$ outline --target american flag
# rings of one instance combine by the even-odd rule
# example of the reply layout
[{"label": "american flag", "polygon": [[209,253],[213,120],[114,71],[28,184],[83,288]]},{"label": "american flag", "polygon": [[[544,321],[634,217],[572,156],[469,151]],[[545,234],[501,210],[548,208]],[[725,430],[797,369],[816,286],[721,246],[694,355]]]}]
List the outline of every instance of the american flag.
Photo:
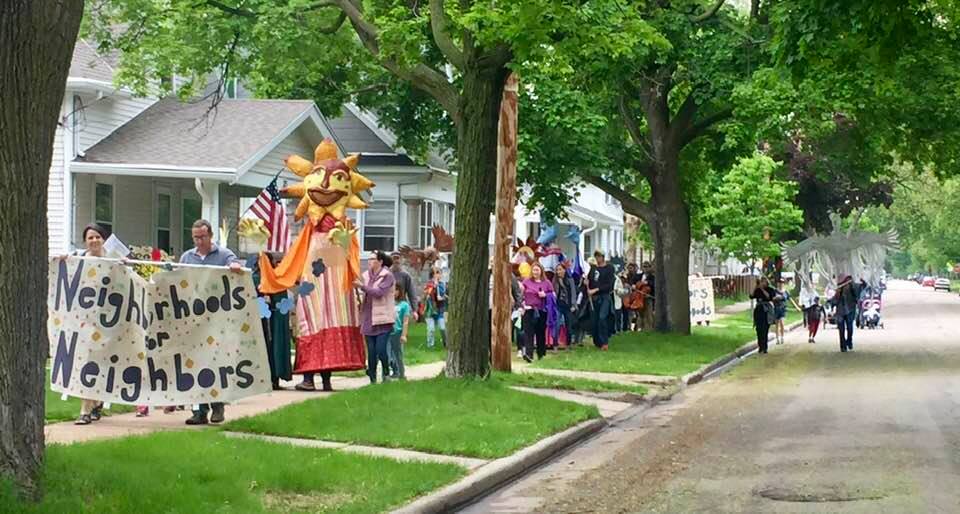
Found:
[{"label": "american flag", "polygon": [[273,251],[284,252],[288,249],[290,240],[290,233],[286,218],[286,212],[277,187],[277,176],[270,183],[260,194],[249,209],[255,216],[264,221],[265,226],[270,233],[267,245],[267,251]]}]

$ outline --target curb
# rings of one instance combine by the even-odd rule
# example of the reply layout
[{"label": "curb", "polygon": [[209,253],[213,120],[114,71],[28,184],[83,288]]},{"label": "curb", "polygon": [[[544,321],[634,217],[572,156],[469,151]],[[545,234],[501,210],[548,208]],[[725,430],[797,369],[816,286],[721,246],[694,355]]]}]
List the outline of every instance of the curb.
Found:
[{"label": "curb", "polygon": [[[729,354],[720,357],[697,370],[686,375],[680,378],[680,383],[687,386],[696,384],[703,380],[705,376],[737,359],[741,359],[756,350],[758,346],[757,340],[745,344]],[[802,320],[793,323],[785,327],[785,332],[791,332],[804,324]]]},{"label": "curb", "polygon": [[599,418],[594,420],[586,421],[559,433],[542,440],[509,456],[491,462],[481,467],[461,480],[426,496],[420,498],[392,512],[396,514],[427,514],[451,512],[487,494],[504,484],[600,431],[608,425],[607,419]]}]

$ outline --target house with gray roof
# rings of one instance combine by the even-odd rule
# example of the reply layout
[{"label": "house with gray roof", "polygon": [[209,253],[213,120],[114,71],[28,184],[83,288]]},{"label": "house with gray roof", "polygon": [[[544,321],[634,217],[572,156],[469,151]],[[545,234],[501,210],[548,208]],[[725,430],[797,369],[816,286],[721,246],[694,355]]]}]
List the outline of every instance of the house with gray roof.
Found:
[{"label": "house with gray roof", "polygon": [[[127,244],[161,248],[176,256],[192,246],[190,227],[198,217],[228,229],[215,235],[219,242],[244,253],[258,250],[240,242],[234,228],[262,189],[278,174],[280,187],[300,181],[282,163],[290,154],[312,157],[314,148],[325,138],[333,138],[342,154],[361,153],[359,171],[377,184],[366,198],[370,208],[348,212],[358,227],[363,251],[392,251],[404,245],[420,248],[434,244],[431,228],[436,224],[454,234],[456,173],[451,170],[449,152],[433,152],[421,159],[399,149],[396,136],[382,126],[374,114],[347,103],[338,117],[326,118],[310,100],[267,100],[251,98],[239,84],[228,85],[225,98],[213,109],[208,101],[183,102],[176,98],[136,97],[131,91],[114,85],[116,55],[101,56],[92,45],[80,39],[74,52],[55,140],[48,191],[49,252],[54,255],[82,246],[82,228],[93,221],[103,225]],[[617,254],[622,245],[623,215],[619,205],[588,185],[565,221],[579,225],[585,232],[584,250],[598,247]],[[516,235],[522,238],[536,233],[540,215],[518,207]],[[287,202],[291,214],[295,203]]]},{"label": "house with gray roof", "polygon": [[363,153],[359,170],[378,184],[369,198],[370,209],[351,213],[359,227],[363,250],[393,250],[401,245],[422,246],[432,244],[430,229],[434,223],[453,231],[454,178],[440,157],[432,156],[424,166],[393,146],[397,139],[379,126],[374,117],[349,104],[340,117],[327,120],[310,100],[266,100],[246,98],[242,88],[212,109],[209,101],[184,102],[174,98],[140,97],[114,85],[115,58],[101,56],[88,42],[80,40],[75,48],[55,142],[49,184],[48,224],[50,254],[58,254],[81,246],[82,227],[96,221],[129,245],[147,245],[178,254],[193,245],[188,233],[194,220],[201,217],[229,230],[222,242],[235,249],[241,249],[234,226],[263,188],[279,173],[280,187],[300,180],[281,164],[290,154],[312,157],[314,148],[325,138],[333,138],[342,153]]}]

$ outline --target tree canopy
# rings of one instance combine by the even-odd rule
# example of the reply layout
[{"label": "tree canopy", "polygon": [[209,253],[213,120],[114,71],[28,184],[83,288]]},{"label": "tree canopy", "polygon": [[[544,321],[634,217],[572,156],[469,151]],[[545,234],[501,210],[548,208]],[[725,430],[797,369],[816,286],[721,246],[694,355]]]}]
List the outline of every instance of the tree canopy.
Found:
[{"label": "tree canopy", "polygon": [[741,159],[723,178],[712,204],[708,207],[707,216],[713,225],[720,227],[720,236],[712,239],[712,245],[720,250],[723,254],[732,256],[743,262],[750,262],[778,256],[780,252],[780,243],[785,241],[788,235],[796,231],[802,224],[802,211],[793,203],[797,188],[794,183],[777,179],[776,174],[781,165],[767,156],[759,154]]}]

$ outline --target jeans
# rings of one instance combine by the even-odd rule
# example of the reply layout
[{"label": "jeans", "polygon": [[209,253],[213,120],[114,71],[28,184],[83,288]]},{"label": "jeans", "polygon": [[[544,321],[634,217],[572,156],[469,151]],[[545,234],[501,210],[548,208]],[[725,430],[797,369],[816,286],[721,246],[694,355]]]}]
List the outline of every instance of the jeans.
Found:
[{"label": "jeans", "polygon": [[445,316],[443,315],[436,318],[429,316],[426,317],[427,329],[427,348],[434,348],[435,339],[434,334],[437,327],[440,330],[441,342],[445,348],[446,347],[445,326]]},{"label": "jeans", "polygon": [[635,313],[636,312],[623,306],[623,308],[621,311],[621,318],[620,320],[621,326],[620,330],[625,332],[631,330],[631,326]]},{"label": "jeans", "polygon": [[537,357],[542,358],[546,352],[546,324],[547,312],[534,309],[524,310],[522,321],[525,345],[525,355],[532,358],[534,351],[534,343],[535,343]]},{"label": "jeans", "polygon": [[856,316],[856,312],[850,312],[838,318],[838,326],[840,337],[840,341],[841,351],[845,351],[853,348],[853,336],[854,324]]},{"label": "jeans", "polygon": [[401,333],[393,334],[391,333],[388,348],[388,355],[391,371],[392,369],[392,377],[397,378],[405,378],[405,369],[403,359],[403,344],[401,340]]},{"label": "jeans", "polygon": [[612,313],[612,299],[609,294],[601,294],[593,296],[593,309],[592,316],[593,334],[594,343],[598,348],[608,344],[610,333],[610,317]]},{"label": "jeans", "polygon": [[389,365],[388,350],[387,350],[390,334],[391,333],[387,332],[382,334],[365,336],[367,348],[367,358],[368,362],[367,369],[367,374],[370,379],[371,383],[376,383],[378,360],[381,365],[384,379],[387,378],[390,372]]}]

